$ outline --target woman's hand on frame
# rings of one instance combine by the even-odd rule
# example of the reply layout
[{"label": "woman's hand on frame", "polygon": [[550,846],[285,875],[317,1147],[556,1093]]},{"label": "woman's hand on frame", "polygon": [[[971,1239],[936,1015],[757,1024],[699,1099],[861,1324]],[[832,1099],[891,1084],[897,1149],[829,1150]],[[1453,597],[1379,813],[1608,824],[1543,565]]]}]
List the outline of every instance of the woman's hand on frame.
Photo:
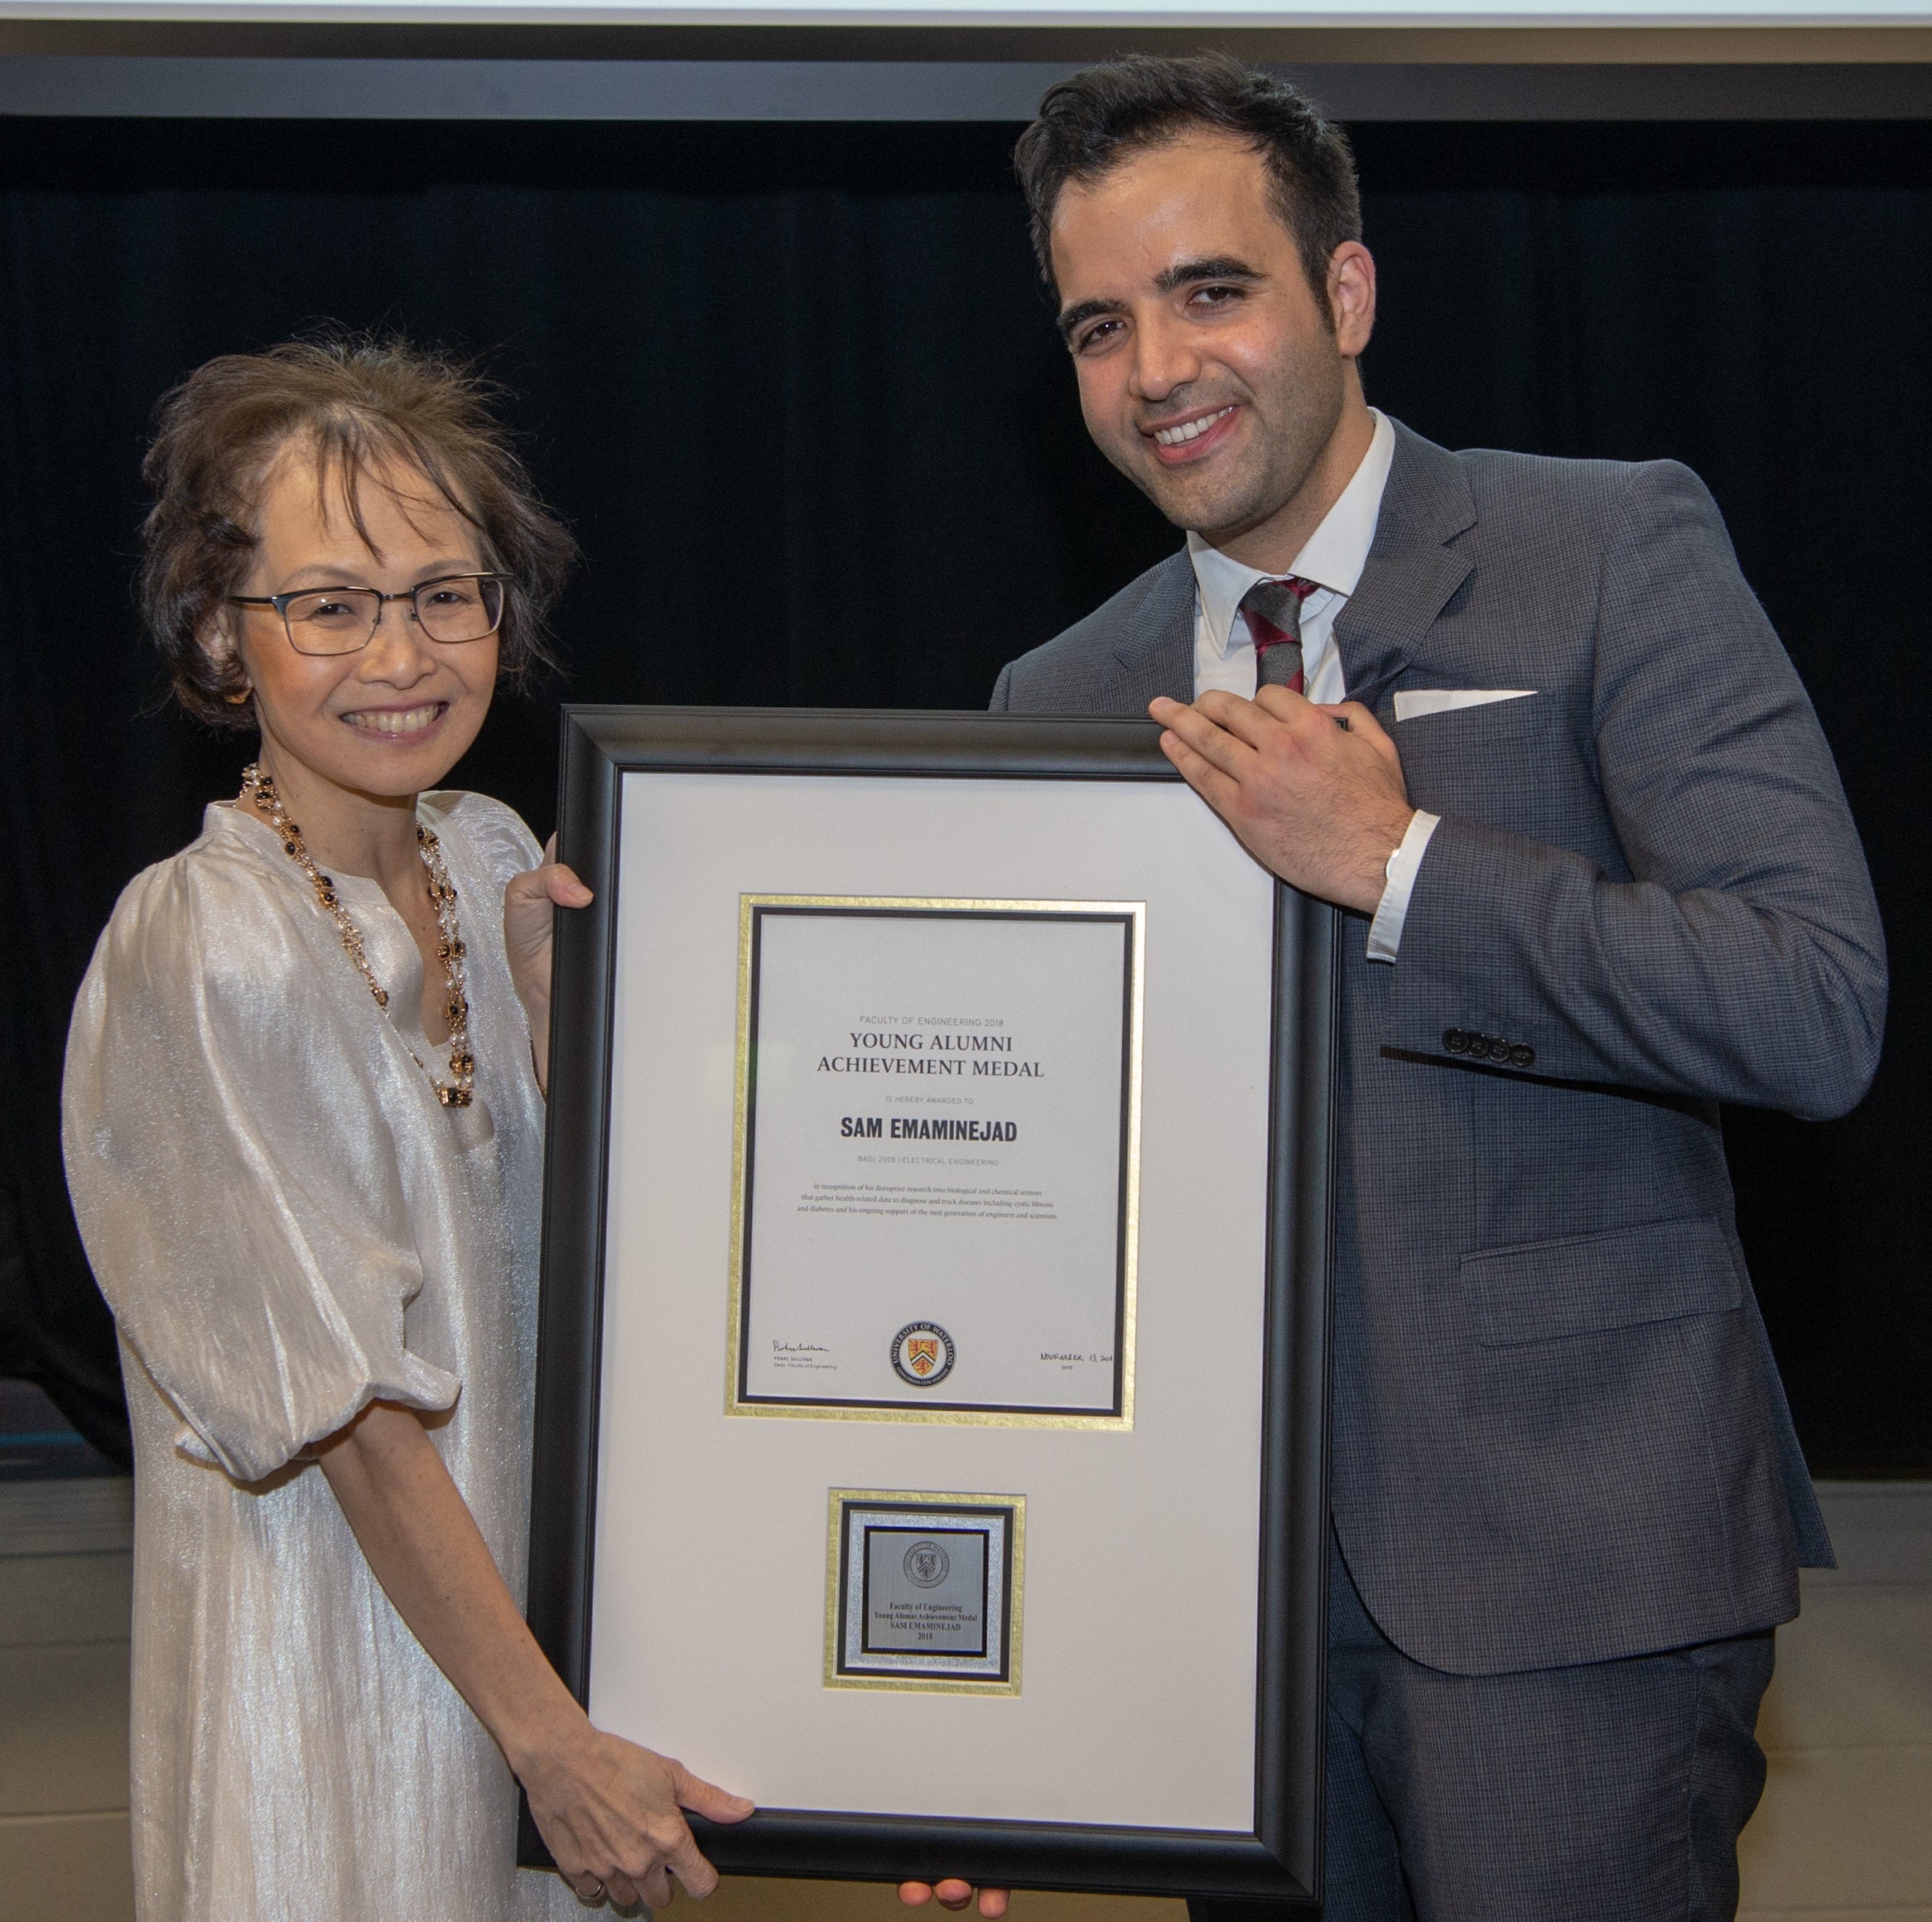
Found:
[{"label": "woman's hand on frame", "polygon": [[518,1758],[518,1773],[529,1799],[532,1813],[563,1877],[585,1901],[607,1895],[615,1906],[662,1908],[671,1900],[672,1876],[695,1898],[706,1896],[717,1886],[717,1873],[700,1852],[682,1813],[687,1808],[713,1821],[732,1823],[751,1814],[754,1804],[691,1774],[679,1763],[585,1723],[559,1749],[538,1759]]},{"label": "woman's hand on frame", "polygon": [[555,860],[556,836],[552,835],[546,847],[543,864],[513,877],[505,888],[503,911],[506,955],[513,980],[528,1020],[534,1064],[539,1084],[547,1087],[554,918],[555,908],[581,908],[590,903],[594,895],[570,868]]},{"label": "woman's hand on frame", "polygon": [[720,1823],[743,1820],[754,1805],[687,1773],[680,1764],[594,1727],[537,1645],[453,1479],[416,1410],[377,1401],[318,1448],[320,1467],[373,1573],[406,1623],[493,1736],[528,1795],[533,1815],[564,1876],[585,1900],[661,1906],[669,1900],[673,1875],[696,1896],[709,1893],[718,1877],[698,1851],[681,1809],[688,1808]]}]

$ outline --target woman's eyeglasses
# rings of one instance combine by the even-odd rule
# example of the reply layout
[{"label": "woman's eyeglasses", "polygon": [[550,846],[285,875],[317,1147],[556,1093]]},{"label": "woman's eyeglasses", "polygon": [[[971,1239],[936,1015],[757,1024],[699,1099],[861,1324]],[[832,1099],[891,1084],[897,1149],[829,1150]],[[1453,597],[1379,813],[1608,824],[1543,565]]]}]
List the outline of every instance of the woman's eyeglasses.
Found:
[{"label": "woman's eyeglasses", "polygon": [[413,617],[429,638],[447,646],[479,640],[496,633],[502,620],[508,576],[494,572],[445,576],[394,594],[354,586],[313,589],[263,597],[229,596],[231,605],[272,607],[280,616],[291,646],[301,653],[322,656],[352,653],[365,648],[375,634],[387,603],[409,601]]}]

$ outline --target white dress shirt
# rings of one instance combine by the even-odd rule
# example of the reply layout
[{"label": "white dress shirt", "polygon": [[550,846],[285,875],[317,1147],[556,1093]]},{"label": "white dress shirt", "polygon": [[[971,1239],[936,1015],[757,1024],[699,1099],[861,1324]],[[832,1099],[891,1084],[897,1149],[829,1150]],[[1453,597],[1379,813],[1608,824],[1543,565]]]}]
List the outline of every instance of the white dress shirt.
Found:
[{"label": "white dress shirt", "polygon": [[[1319,584],[1303,603],[1301,623],[1304,686],[1310,701],[1333,704],[1347,699],[1342,664],[1333,639],[1334,622],[1359,581],[1372,543],[1395,450],[1395,432],[1388,418],[1371,408],[1376,423],[1371,445],[1345,489],[1296,557],[1289,574]],[[1191,531],[1186,539],[1197,581],[1194,694],[1217,688],[1252,700],[1256,691],[1255,650],[1239,605],[1252,585],[1273,576],[1236,561]],[[1371,925],[1368,958],[1390,962],[1395,961],[1415,874],[1438,817],[1419,810],[1386,866],[1385,889]]]}]

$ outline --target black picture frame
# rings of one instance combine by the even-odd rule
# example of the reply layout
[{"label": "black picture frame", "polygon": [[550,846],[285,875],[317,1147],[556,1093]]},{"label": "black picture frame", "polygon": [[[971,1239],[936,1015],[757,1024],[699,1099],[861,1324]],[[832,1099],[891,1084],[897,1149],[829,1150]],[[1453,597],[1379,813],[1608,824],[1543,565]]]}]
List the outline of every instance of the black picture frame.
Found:
[{"label": "black picture frame", "polygon": [[[887,1881],[955,1876],[980,1883],[1051,1890],[1260,1898],[1318,1907],[1321,1891],[1327,1498],[1327,1401],[1337,1044],[1337,915],[1323,904],[1276,888],[1263,1398],[1255,1820],[1250,1833],[764,1809],[739,1826],[692,1822],[700,1846],[721,1873]],[[559,852],[595,892],[590,908],[559,918],[553,996],[528,1606],[532,1631],[568,1687],[587,1703],[590,1669],[601,1331],[622,777],[639,771],[1139,783],[1178,780],[1150,721],[1007,715],[581,706],[564,711]],[[525,1802],[518,1860],[550,1864]]]}]

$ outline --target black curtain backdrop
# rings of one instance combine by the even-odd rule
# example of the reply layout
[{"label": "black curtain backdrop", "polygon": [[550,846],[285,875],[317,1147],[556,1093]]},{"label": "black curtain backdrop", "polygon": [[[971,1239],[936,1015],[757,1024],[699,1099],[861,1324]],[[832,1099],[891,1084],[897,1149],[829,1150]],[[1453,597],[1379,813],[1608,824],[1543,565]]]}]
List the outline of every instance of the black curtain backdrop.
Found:
[{"label": "black curtain backdrop", "polygon": [[[131,602],[144,433],[157,395],[200,361],[331,320],[488,353],[543,489],[579,532],[588,563],[560,619],[568,682],[502,706],[455,780],[506,797],[542,833],[552,824],[558,699],[962,708],[983,705],[997,670],[1173,548],[1178,537],[1091,450],[1031,266],[1003,128],[85,122],[0,123],[0,893],[12,907],[0,1074],[0,1371],[40,1378],[86,1433],[124,1451],[111,1327],[86,1273],[60,1178],[55,1105],[67,1009],[98,932],[128,876],[191,839],[207,799],[234,792],[245,744],[202,735],[166,710]],[[1442,443],[1689,462],[1714,489],[1745,565],[1814,692],[1864,833],[1893,946],[1893,1016],[1878,1086],[1857,1113],[1826,1126],[1739,1111],[1727,1119],[1747,1245],[1814,1470],[1838,1476],[1932,1474],[1932,1313],[1925,1285],[1927,977],[1923,803],[1911,784],[1932,710],[1923,643],[1932,359],[1932,126],[1364,126],[1356,131],[1384,316],[1366,372],[1372,400]]]}]

